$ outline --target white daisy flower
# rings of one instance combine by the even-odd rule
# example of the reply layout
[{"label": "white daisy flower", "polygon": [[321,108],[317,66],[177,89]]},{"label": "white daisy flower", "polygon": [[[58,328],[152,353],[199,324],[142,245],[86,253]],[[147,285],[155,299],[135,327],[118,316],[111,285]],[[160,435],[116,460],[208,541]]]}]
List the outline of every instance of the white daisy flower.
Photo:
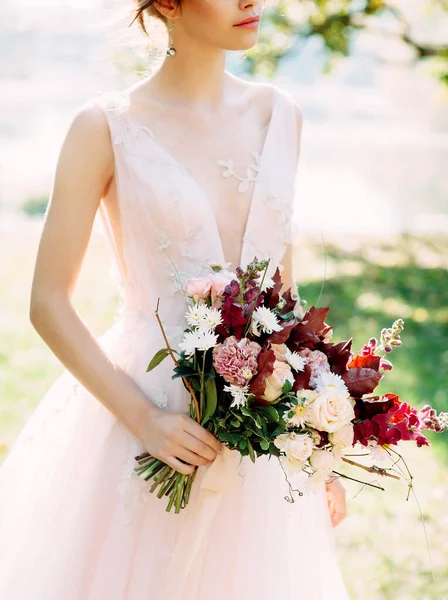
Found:
[{"label": "white daisy flower", "polygon": [[206,316],[208,308],[205,304],[199,304],[197,303],[191,306],[188,306],[188,310],[185,314],[187,321],[190,326],[198,326],[202,323]]},{"label": "white daisy flower", "polygon": [[336,389],[342,392],[349,393],[348,389],[344,381],[341,376],[331,372],[321,372],[317,379],[317,391],[320,392],[326,389]]},{"label": "white daisy flower", "polygon": [[200,321],[199,325],[200,329],[211,330],[215,330],[216,326],[222,323],[222,316],[221,311],[215,308],[211,308],[205,307],[206,309],[203,316]]},{"label": "white daisy flower", "polygon": [[183,341],[179,344],[179,348],[184,351],[187,357],[191,357],[195,352],[197,350],[205,351],[212,347],[216,346],[218,336],[212,332],[204,330],[198,330],[200,331],[186,332]]},{"label": "white daisy flower", "polygon": [[217,345],[218,335],[208,330],[198,330],[198,344],[197,346],[198,350],[205,351]]},{"label": "white daisy flower", "polygon": [[296,371],[303,371],[306,363],[306,358],[300,356],[296,351],[292,352],[287,346],[285,352],[285,357],[289,365]]},{"label": "white daisy flower", "polygon": [[249,384],[242,386],[231,384],[229,385],[225,385],[223,389],[231,394],[233,398],[233,403],[232,401],[231,407],[236,407],[245,406],[247,401],[247,397],[249,393]]},{"label": "white daisy flower", "polygon": [[281,331],[283,328],[279,322],[277,316],[268,308],[263,306],[259,306],[253,313],[252,320],[260,326],[263,332],[271,333],[274,331]]}]

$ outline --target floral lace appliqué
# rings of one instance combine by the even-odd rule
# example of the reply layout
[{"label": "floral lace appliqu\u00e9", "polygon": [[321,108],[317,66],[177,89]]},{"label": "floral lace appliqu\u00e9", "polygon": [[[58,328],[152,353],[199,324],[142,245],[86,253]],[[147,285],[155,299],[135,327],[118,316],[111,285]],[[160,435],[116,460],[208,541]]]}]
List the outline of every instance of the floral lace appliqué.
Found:
[{"label": "floral lace appliqu\u00e9", "polygon": [[222,172],[223,177],[228,177],[232,176],[238,179],[240,183],[237,190],[242,193],[247,191],[250,182],[255,182],[257,179],[260,166],[260,154],[256,151],[252,151],[251,154],[255,159],[255,163],[250,164],[246,169],[246,176],[244,177],[239,176],[235,171],[234,163],[232,159],[222,160],[218,160],[217,164],[227,169]]}]

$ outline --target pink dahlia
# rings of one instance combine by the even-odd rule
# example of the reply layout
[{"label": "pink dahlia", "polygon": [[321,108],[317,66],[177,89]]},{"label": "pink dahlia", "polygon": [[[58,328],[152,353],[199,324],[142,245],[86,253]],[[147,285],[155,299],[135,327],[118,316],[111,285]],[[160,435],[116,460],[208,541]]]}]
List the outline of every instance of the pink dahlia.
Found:
[{"label": "pink dahlia", "polygon": [[213,348],[213,363],[216,370],[225,380],[227,383],[240,386],[244,386],[257,372],[257,357],[262,347],[256,342],[243,338],[238,341],[235,336],[229,336],[223,343],[219,344]]}]

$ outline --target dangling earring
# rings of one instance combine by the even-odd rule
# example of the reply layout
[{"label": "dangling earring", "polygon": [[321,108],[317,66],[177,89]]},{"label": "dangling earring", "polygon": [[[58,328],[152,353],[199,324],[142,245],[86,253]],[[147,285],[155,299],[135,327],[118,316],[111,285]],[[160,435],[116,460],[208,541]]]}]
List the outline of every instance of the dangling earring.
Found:
[{"label": "dangling earring", "polygon": [[168,31],[169,35],[169,42],[166,54],[167,54],[167,56],[171,57],[175,56],[176,52],[176,50],[173,45],[172,34],[174,21],[170,20],[170,26]]}]

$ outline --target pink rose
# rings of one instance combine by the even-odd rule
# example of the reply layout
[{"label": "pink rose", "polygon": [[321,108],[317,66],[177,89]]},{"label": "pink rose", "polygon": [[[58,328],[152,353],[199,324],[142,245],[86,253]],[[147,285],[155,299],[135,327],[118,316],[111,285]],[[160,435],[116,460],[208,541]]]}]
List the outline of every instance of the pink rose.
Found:
[{"label": "pink rose", "polygon": [[222,304],[221,298],[225,288],[232,280],[237,279],[236,275],[234,273],[224,270],[219,272],[211,274],[208,278],[211,285],[210,292],[211,290],[212,308],[219,308]]},{"label": "pink rose", "polygon": [[185,290],[188,296],[193,298],[196,302],[200,299],[205,299],[209,294],[211,289],[211,285],[210,276],[206,278],[193,278],[189,280],[185,286]]}]

